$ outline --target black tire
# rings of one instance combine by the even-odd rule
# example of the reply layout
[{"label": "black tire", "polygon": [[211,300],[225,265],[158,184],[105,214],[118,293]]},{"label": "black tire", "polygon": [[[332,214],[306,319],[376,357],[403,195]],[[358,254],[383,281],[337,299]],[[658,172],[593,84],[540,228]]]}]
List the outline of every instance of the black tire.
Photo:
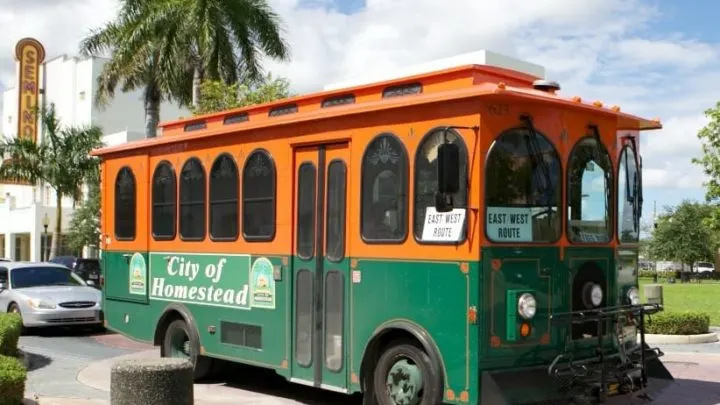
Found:
[{"label": "black tire", "polygon": [[398,361],[405,360],[408,364],[416,366],[422,377],[422,389],[414,388],[421,400],[416,405],[436,405],[441,403],[442,383],[440,374],[433,366],[431,359],[424,350],[412,343],[400,342],[388,347],[380,356],[373,372],[372,381],[372,387],[365,395],[372,394],[377,405],[406,405],[410,402],[397,401],[392,397],[387,386],[387,379],[392,368]]},{"label": "black tire", "polygon": [[173,356],[173,348],[177,349],[177,339],[185,339],[189,350],[186,358],[194,365],[194,380],[200,380],[208,376],[212,368],[212,359],[199,354],[200,342],[195,338],[196,334],[191,333],[190,329],[184,320],[179,319],[172,322],[165,331],[161,347],[161,357],[184,357],[182,356]]},{"label": "black tire", "polygon": [[[14,313],[18,314],[21,318],[22,321],[22,314],[20,310],[18,305],[15,303],[11,303],[8,308],[8,313]],[[23,324],[21,327],[21,334],[25,334],[27,332],[27,328],[24,325],[24,321],[23,319]]]}]

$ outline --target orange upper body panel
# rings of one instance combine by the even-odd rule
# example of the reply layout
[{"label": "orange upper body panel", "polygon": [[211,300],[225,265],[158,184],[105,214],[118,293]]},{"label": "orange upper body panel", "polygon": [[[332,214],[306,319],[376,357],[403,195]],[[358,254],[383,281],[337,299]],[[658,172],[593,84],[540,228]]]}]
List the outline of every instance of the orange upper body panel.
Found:
[{"label": "orange upper body panel", "polygon": [[[162,136],[97,150],[93,154],[103,158],[103,248],[107,250],[138,250],[210,253],[292,254],[294,247],[294,147],[341,142],[349,143],[348,180],[348,257],[404,258],[408,260],[443,260],[456,261],[477,260],[481,244],[486,243],[483,220],[484,157],[496,136],[506,129],[520,125],[518,115],[531,114],[536,129],[552,141],[564,162],[576,140],[588,134],[588,124],[597,125],[603,142],[608,148],[614,163],[618,155],[618,130],[636,131],[661,128],[657,121],[643,119],[612,109],[532,89],[532,77],[497,68],[469,66],[403,80],[310,95],[242,109],[206,115],[164,124]],[[260,146],[269,152],[276,166],[276,230],[274,240],[267,242],[246,242],[242,235],[234,242],[212,242],[208,236],[202,241],[182,241],[176,236],[174,240],[156,241],[150,236],[151,182],[154,168],[163,160],[171,162],[178,176],[183,163],[190,157],[199,157],[207,173],[219,153],[230,153],[236,161],[241,177],[246,157]],[[458,130],[468,151],[468,184],[467,240],[457,245],[429,245],[416,242],[413,231],[414,162],[419,144],[428,132],[444,125],[478,128]],[[366,244],[360,236],[361,166],[364,150],[376,135],[391,132],[403,142],[409,160],[407,238],[400,244]],[[137,173],[138,235],[134,241],[116,241],[113,236],[114,194],[114,178],[122,166],[129,166]],[[421,83],[422,93],[382,99],[383,89],[404,83]],[[356,103],[321,109],[323,99],[354,93]],[[298,112],[274,117],[268,116],[271,109],[295,103]],[[244,122],[225,125],[224,120],[247,113]],[[186,125],[202,128],[185,132]]]}]

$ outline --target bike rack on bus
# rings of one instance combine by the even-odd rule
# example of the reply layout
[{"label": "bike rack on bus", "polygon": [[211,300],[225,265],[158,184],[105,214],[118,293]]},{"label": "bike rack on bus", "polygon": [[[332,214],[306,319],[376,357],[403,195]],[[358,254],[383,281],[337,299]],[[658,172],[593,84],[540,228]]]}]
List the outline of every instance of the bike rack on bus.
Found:
[{"label": "bike rack on bus", "polygon": [[[548,368],[548,374],[553,378],[569,380],[569,386],[584,389],[590,387],[597,389],[593,399],[599,402],[604,402],[608,396],[608,383],[622,387],[623,393],[633,393],[641,398],[649,396],[644,391],[648,386],[647,363],[664,355],[660,348],[648,348],[645,339],[645,316],[662,311],[663,307],[659,304],[637,304],[576,311],[551,315],[551,321],[554,326],[569,326],[594,322],[597,326],[597,338],[596,356],[575,360],[574,355],[566,343],[565,352],[556,356]],[[634,323],[640,334],[640,343],[627,351],[620,334],[609,333],[614,337],[616,347],[606,347],[606,324],[618,325],[619,320],[629,320]],[[568,328],[568,342],[572,342],[571,335],[571,328]],[[635,387],[636,379],[640,381],[640,387]]]}]

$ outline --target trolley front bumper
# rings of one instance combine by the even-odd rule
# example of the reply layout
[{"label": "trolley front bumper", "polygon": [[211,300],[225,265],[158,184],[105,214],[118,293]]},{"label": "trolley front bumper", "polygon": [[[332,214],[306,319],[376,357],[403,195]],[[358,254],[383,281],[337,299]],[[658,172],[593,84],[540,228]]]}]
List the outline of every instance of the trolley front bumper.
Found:
[{"label": "trolley front bumper", "polygon": [[597,324],[599,331],[607,330],[608,323],[617,326],[617,322],[629,319],[634,322],[640,334],[638,344],[627,350],[616,334],[612,335],[617,344],[611,344],[602,333],[598,334],[594,355],[576,359],[572,351],[560,352],[548,366],[519,370],[484,371],[481,378],[481,396],[479,404],[516,405],[555,405],[626,404],[630,396],[652,401],[675,380],[659,359],[663,354],[659,348],[651,348],[646,344],[644,329],[645,316],[663,310],[659,305],[629,305],[589,311],[581,311],[552,315],[552,322],[556,327],[590,322]]}]

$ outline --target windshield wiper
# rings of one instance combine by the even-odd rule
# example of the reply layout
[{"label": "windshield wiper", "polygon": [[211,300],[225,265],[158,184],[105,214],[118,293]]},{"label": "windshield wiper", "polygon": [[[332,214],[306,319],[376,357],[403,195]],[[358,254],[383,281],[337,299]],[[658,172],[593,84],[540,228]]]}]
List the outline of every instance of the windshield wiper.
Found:
[{"label": "windshield wiper", "polygon": [[548,213],[548,222],[552,222],[550,214],[552,211],[553,201],[553,197],[555,193],[549,167],[546,161],[541,158],[541,149],[537,139],[538,135],[534,127],[530,116],[524,114],[520,116],[520,120],[524,123],[526,128],[531,134],[524,137],[526,145],[533,168],[539,168],[545,180],[544,184],[540,184],[540,192],[546,199],[545,203],[546,211],[537,214]]}]

